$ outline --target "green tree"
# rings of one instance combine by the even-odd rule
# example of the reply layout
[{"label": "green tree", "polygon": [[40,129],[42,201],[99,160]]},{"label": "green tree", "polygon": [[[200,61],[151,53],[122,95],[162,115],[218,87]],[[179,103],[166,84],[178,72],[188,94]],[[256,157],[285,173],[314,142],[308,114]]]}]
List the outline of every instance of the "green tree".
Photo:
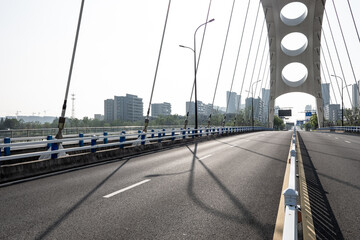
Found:
[{"label": "green tree", "polygon": [[279,130],[283,130],[285,127],[285,125],[282,119],[279,117],[275,115],[274,116],[274,129]]},{"label": "green tree", "polygon": [[313,129],[317,129],[318,127],[318,121],[317,114],[313,114],[310,118],[310,122],[312,130]]}]

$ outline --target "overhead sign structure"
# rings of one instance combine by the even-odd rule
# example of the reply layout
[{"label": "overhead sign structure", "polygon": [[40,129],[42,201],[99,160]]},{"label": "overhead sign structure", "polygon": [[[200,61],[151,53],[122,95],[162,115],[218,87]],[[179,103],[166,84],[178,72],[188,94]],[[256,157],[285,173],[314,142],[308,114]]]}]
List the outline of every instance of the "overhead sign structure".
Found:
[{"label": "overhead sign structure", "polygon": [[291,112],[291,108],[290,110],[279,110],[278,113],[279,117],[292,116]]}]

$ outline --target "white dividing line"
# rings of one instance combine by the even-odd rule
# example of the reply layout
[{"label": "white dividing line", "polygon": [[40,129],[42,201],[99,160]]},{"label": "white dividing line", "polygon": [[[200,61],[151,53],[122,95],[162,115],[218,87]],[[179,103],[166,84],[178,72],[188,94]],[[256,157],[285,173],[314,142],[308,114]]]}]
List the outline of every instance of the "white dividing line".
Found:
[{"label": "white dividing line", "polygon": [[337,137],[335,137],[335,139],[340,139]]},{"label": "white dividing line", "polygon": [[114,192],[110,194],[103,196],[105,198],[109,198],[113,196],[128,190],[140,185],[150,181],[152,179],[147,179],[142,181],[127,187],[120,190]]},{"label": "white dividing line", "polygon": [[202,157],[198,160],[203,160],[207,158],[212,156],[212,154],[208,154],[210,155],[207,155],[203,157]]},{"label": "white dividing line", "polygon": [[344,141],[347,143],[352,143],[349,141]]},{"label": "white dividing line", "polygon": [[230,148],[234,148],[236,146],[232,145],[230,146],[228,147]]}]

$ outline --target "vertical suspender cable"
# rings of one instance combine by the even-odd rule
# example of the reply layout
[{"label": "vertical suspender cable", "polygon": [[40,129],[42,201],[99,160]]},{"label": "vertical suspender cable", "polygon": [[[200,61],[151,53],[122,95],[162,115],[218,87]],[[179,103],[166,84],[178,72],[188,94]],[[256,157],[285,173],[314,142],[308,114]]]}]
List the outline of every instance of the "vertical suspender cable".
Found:
[{"label": "vertical suspender cable", "polygon": [[[188,122],[189,113],[190,109],[190,105],[191,103],[194,90],[195,86],[195,78],[194,80],[191,93],[189,104],[186,115],[185,119],[184,128],[185,129],[186,129]],[[199,55],[197,60],[196,71],[197,72],[199,66],[201,54],[202,53],[203,43],[204,42],[207,25],[208,24],[205,24],[203,33],[202,40],[200,48]],[[210,0],[209,3],[206,20],[205,22],[208,22],[209,14],[211,8],[212,0]]]},{"label": "vertical suspender cable", "polygon": [[[328,82],[327,82],[325,74],[324,69],[322,64],[320,64],[320,69],[321,67],[322,74],[324,77],[325,83],[328,84]],[[330,96],[330,90],[329,92],[330,104],[332,102],[332,98]],[[331,83],[330,81],[330,85],[333,85]],[[335,97],[335,94],[334,95]]]},{"label": "vertical suspender cable", "polygon": [[[252,36],[249,49],[248,54],[247,60],[246,62],[245,71],[243,77],[242,83],[240,91],[240,97],[241,95],[243,88],[244,83],[247,71],[249,60],[252,47],[253,40],[254,36],[257,23],[259,12],[261,2],[259,0],[259,3],[256,16],[255,23],[253,30]],[[239,105],[241,103],[238,103],[238,107]],[[240,100],[240,99],[239,97],[239,102]]]},{"label": "vertical suspender cable", "polygon": [[216,84],[213,97],[211,108],[211,111],[208,120],[208,127],[207,125],[208,129],[210,125],[212,112],[215,98],[217,90],[219,80],[221,72],[223,60],[226,48],[229,31],[231,24],[232,17],[235,3],[235,0],[233,0],[232,9],[231,7],[231,12],[228,24],[227,33],[226,32],[225,42],[223,48],[222,55],[219,68]]},{"label": "vertical suspender cable", "polygon": [[[244,33],[245,28],[247,20],[248,12],[249,12],[250,0],[249,0],[247,5],[247,9],[244,21],[242,32],[240,40],[238,49],[237,56],[233,73],[231,85],[230,90],[230,94],[231,94],[233,86],[233,83],[234,81],[237,68],[238,62],[239,57],[242,44]],[[222,125],[224,126],[225,125],[226,117],[227,112],[230,98],[230,96],[227,101],[226,110],[224,116]],[[209,128],[209,123],[208,126]],[[238,112],[238,109],[237,110]]]},{"label": "vertical suspender cable", "polygon": [[[258,45],[256,53],[254,62],[253,69],[251,77],[248,95],[249,97],[251,85],[253,81],[253,78],[256,66],[258,56],[261,40],[263,34],[263,30],[265,25],[267,12],[268,9],[266,9],[265,13],[265,17],[262,25],[261,32]],[[259,79],[255,80],[258,81],[258,80]]]},{"label": "vertical suspender cable", "polygon": [[[325,32],[322,29],[322,35],[324,39],[325,44],[326,46],[330,61],[333,71],[334,74],[337,75],[335,69],[334,65],[330,52],[328,44],[326,38]],[[337,78],[335,78],[336,84],[337,82],[338,90],[341,97],[341,91]],[[325,56],[324,54],[324,58],[325,60]],[[334,93],[335,95],[335,92]]]},{"label": "vertical suspender cable", "polygon": [[332,0],[332,1],[336,15],[338,24],[341,32],[342,37],[347,54],[350,65],[354,79],[355,83],[355,87],[356,85],[358,88],[358,92],[360,95],[359,88],[359,87],[356,80],[356,78],[353,66],[348,49],[347,45],[342,28],[341,24],[340,23],[339,17],[335,6],[334,0]]},{"label": "vertical suspender cable", "polygon": [[166,17],[163,31],[160,48],[159,52],[158,57],[153,83],[150,99],[146,117],[145,120],[143,132],[147,132],[147,127],[149,123],[149,116],[152,99],[155,85],[156,81],[157,74],[160,60],[162,49],[164,39],[167,23],[169,13],[171,2],[171,0],[169,0]]},{"label": "vertical suspender cable", "polygon": [[[263,66],[263,60],[265,53],[268,37],[266,35],[263,49],[261,60],[260,62],[260,66],[256,80],[257,79],[259,79],[260,78],[261,70]],[[260,89],[261,89],[263,82],[264,82],[262,78],[262,80],[260,85]],[[257,91],[257,86],[259,85],[256,85],[255,90],[254,92],[256,93]],[[255,97],[257,95],[255,94],[254,94]],[[266,67],[264,64],[264,68]],[[270,27],[270,24],[269,25]]]},{"label": "vertical suspender cable", "polygon": [[358,30],[355,22],[354,17],[351,6],[349,0],[347,0],[348,4],[351,14],[354,25],[354,27],[355,27],[359,42],[360,42],[360,38]]},{"label": "vertical suspender cable", "polygon": [[[338,51],[335,40],[333,34],[332,30],[327,13],[327,12],[328,11],[324,10],[327,21],[331,35],[332,39],[334,45],[338,60],[342,75],[343,80],[345,83],[345,87],[347,84],[345,76],[341,62]],[[352,104],[352,103],[349,91],[347,87],[346,88],[348,95],[350,103],[351,106]],[[320,21],[320,18],[319,19]]]},{"label": "vertical suspender cable", "polygon": [[[271,40],[270,38],[269,49],[266,59],[264,70],[262,76],[261,80],[262,79],[264,79],[265,73],[269,66],[267,65],[269,60],[270,60],[269,55],[270,57],[270,50],[273,40],[272,42],[272,38]],[[261,84],[259,92],[259,96],[260,95],[260,91],[264,81],[262,81]],[[266,89],[266,84],[264,86]]]},{"label": "vertical suspender cable", "polygon": [[56,136],[57,139],[59,139],[63,138],[62,133],[62,131],[65,125],[65,117],[67,102],[68,95],[71,79],[72,75],[72,71],[75,58],[76,51],[78,39],[81,23],[83,9],[85,0],[82,0],[80,10],[75,40],[73,50],[71,62],[69,72],[66,90],[64,101],[62,109],[61,117],[59,118],[58,127],[58,132]]}]

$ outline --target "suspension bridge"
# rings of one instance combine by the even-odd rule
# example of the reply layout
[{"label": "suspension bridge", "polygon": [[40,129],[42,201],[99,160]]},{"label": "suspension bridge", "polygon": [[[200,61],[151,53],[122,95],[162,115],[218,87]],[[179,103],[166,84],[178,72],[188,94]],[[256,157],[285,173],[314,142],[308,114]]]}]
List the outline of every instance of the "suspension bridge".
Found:
[{"label": "suspension bridge", "polygon": [[[360,97],[355,54],[350,50],[360,46],[355,10],[350,0],[341,2],[332,0],[300,1],[271,0],[231,2],[218,66],[213,90],[210,94],[211,110],[206,123],[198,123],[197,103],[199,74],[205,70],[204,54],[212,49],[206,47],[207,33],[218,18],[211,15],[215,1],[207,1],[206,17],[201,24],[194,26],[193,46],[179,45],[193,52],[193,75],[189,90],[190,102],[195,101],[194,122],[190,122],[191,108],[186,109],[184,126],[151,128],[149,115],[152,100],[156,92],[158,75],[161,71],[163,47],[167,40],[174,1],[168,1],[148,107],[142,129],[101,129],[70,133],[65,129],[67,101],[81,28],[83,12],[88,5],[82,0],[59,125],[55,132],[40,136],[6,137],[0,140],[0,220],[0,239],[251,239],[356,239],[360,234],[358,223],[360,213],[356,199],[360,199],[360,126],[326,126],[329,104],[339,104],[344,112],[344,99],[355,110]],[[226,66],[226,51],[237,53],[227,86],[230,93],[239,85],[239,95],[248,97],[253,103],[263,87],[269,89],[263,126],[255,126],[253,112],[249,126],[239,124],[238,115],[229,112],[230,96],[227,100],[221,126],[214,126],[212,119],[219,86],[225,85],[221,76]],[[295,127],[290,131],[273,131],[275,99],[291,92],[303,92],[315,98],[319,130],[308,132]],[[238,4],[244,9],[237,49],[228,49]],[[352,21],[342,22],[338,10],[346,8]],[[289,72],[305,69],[301,77],[293,79]],[[329,98],[325,97],[322,84],[330,84]],[[251,35],[250,41],[244,41],[244,35]],[[288,40],[297,42],[297,49]],[[349,84],[353,84],[352,95],[349,90]],[[350,27],[353,35],[347,35]],[[246,27],[252,23],[251,31]]]}]

